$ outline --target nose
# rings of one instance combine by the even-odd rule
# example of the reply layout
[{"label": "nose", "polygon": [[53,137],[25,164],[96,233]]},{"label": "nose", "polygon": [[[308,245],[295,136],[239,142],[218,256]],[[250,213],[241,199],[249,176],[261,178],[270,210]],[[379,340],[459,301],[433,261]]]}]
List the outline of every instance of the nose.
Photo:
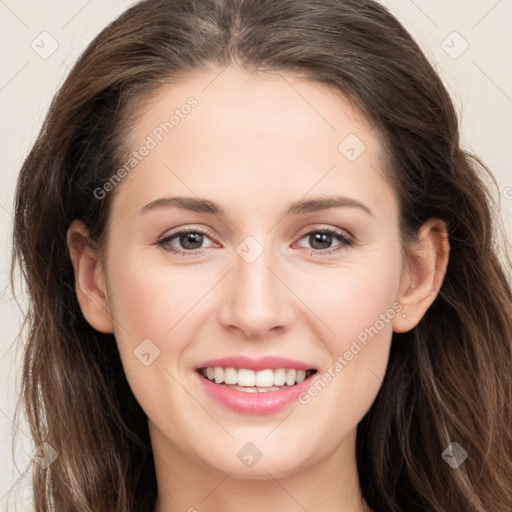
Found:
[{"label": "nose", "polygon": [[276,334],[285,330],[292,324],[293,318],[292,293],[282,277],[276,265],[271,262],[265,250],[255,261],[249,263],[235,253],[234,258],[234,268],[226,277],[223,301],[220,311],[220,321],[224,327],[233,331],[238,331],[246,338],[254,341],[269,337],[271,332]]}]

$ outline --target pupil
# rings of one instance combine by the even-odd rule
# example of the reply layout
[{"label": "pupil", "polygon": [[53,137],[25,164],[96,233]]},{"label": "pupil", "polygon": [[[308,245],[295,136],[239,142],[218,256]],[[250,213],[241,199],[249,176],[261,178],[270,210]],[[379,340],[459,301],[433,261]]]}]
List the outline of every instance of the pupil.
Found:
[{"label": "pupil", "polygon": [[329,248],[331,244],[332,240],[332,235],[331,235],[327,233],[316,233],[313,235],[313,241],[314,243],[312,245],[317,242],[321,244],[328,244],[324,247],[313,247],[315,248],[322,249]]},{"label": "pupil", "polygon": [[[200,247],[202,242],[202,236],[204,236],[200,233],[189,233],[182,235],[182,236],[180,241],[184,247],[188,249],[196,249]],[[197,244],[197,246],[194,246],[190,247],[190,243],[191,245]]]}]

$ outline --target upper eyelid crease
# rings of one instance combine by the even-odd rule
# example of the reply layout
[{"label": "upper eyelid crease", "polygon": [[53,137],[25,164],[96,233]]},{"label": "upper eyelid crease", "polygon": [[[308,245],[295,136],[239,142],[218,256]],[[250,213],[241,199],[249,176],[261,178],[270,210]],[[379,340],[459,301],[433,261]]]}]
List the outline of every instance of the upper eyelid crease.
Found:
[{"label": "upper eyelid crease", "polygon": [[[221,216],[225,215],[225,211],[222,206],[212,201],[195,197],[167,197],[157,199],[149,203],[139,210],[139,214],[143,214],[158,208],[178,208],[184,210]],[[314,212],[331,208],[344,207],[349,207],[361,210],[374,217],[370,209],[362,203],[351,198],[340,196],[329,196],[305,200],[303,199],[292,203],[285,215],[296,215]]]}]

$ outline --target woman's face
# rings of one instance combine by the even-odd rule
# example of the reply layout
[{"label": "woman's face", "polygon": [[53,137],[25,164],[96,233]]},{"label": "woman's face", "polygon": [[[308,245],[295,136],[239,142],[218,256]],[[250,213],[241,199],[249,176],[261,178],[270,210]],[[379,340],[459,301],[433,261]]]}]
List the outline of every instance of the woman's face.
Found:
[{"label": "woman's face", "polygon": [[[404,275],[399,234],[397,197],[384,176],[383,150],[377,134],[340,94],[321,84],[303,81],[286,74],[253,75],[231,69],[194,74],[178,85],[164,85],[138,118],[130,139],[125,178],[115,191],[108,242],[103,261],[106,290],[118,347],[130,386],[148,417],[154,450],[250,479],[284,475],[333,457],[353,456],[356,427],[377,396],[386,368],[394,323],[402,316],[399,300]],[[305,374],[293,370],[316,370],[303,382],[286,388],[281,381],[300,382]],[[244,388],[240,390],[221,382],[223,378]]]}]

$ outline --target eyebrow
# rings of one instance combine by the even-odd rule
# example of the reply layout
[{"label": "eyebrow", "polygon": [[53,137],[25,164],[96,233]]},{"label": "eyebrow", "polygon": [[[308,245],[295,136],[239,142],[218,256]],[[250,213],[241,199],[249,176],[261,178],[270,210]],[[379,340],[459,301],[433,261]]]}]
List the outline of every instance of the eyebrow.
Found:
[{"label": "eyebrow", "polygon": [[[176,208],[188,211],[212,214],[222,217],[225,213],[224,207],[212,201],[196,197],[163,197],[155,200],[146,205],[140,210],[139,214],[144,214],[150,211],[161,208]],[[286,214],[289,215],[298,215],[332,208],[345,207],[357,208],[372,216],[374,215],[367,206],[360,202],[351,198],[340,196],[327,196],[310,199],[297,201],[291,204]]]}]

